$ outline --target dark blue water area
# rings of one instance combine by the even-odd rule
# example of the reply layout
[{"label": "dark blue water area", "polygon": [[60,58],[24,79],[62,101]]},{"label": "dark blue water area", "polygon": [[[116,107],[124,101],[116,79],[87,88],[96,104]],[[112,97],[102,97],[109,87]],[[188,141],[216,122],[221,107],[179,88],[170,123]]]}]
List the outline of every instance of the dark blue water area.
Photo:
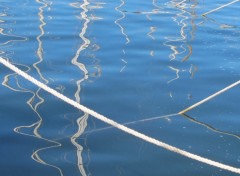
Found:
[{"label": "dark blue water area", "polygon": [[[143,1],[137,2],[121,0],[117,1],[61,1],[35,0],[11,1],[2,0],[0,4],[0,56],[8,60],[25,72],[66,96],[113,120],[139,132],[168,144],[203,157],[238,168],[240,167],[239,94],[240,89],[238,85],[182,115],[176,114],[188,107],[239,80],[240,76],[240,59],[239,50],[240,46],[239,1],[233,4],[204,16],[201,15],[229,2],[221,0],[210,2],[200,0],[188,1]],[[0,175],[7,176],[84,176],[88,175],[105,176],[113,175],[188,176],[196,175],[211,176],[234,176],[238,174],[190,159],[137,138],[108,125],[62,101],[21,77],[0,64]]]}]

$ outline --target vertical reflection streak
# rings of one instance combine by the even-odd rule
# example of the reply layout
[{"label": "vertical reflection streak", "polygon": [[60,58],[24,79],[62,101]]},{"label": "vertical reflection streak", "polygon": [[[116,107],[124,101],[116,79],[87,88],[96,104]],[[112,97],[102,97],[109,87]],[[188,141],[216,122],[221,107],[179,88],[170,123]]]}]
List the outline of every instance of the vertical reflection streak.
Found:
[{"label": "vertical reflection streak", "polygon": [[[90,40],[85,37],[85,34],[88,27],[88,24],[90,21],[87,15],[88,10],[87,7],[89,4],[90,3],[86,0],[84,0],[84,3],[79,7],[84,11],[82,12],[81,13],[81,18],[85,20],[83,27],[79,35],[79,37],[83,40],[83,44],[80,46],[75,55],[71,60],[72,64],[76,65],[80,70],[84,72],[84,78],[77,81],[77,90],[75,94],[76,101],[79,102],[80,102],[80,97],[81,85],[80,87],[81,82],[88,78],[88,71],[83,63],[78,62],[78,59],[82,51],[86,49],[90,44]],[[79,8],[76,6],[73,5],[75,4],[70,4],[73,6]]]},{"label": "vertical reflection streak", "polygon": [[[54,144],[54,145],[42,148],[39,149],[34,152],[31,157],[36,161],[42,164],[55,168],[59,171],[60,175],[63,176],[62,170],[58,167],[54,165],[50,164],[45,161],[43,161],[39,155],[39,152],[52,148],[60,147],[63,146],[59,142],[44,138],[40,135],[38,131],[41,125],[42,125],[43,119],[37,110],[40,105],[44,103],[44,99],[39,95],[39,93],[41,89],[40,88],[36,91],[36,95],[39,101],[38,101],[34,107],[35,112],[38,114],[39,120],[36,124],[36,127],[35,127],[33,132],[36,137],[43,139]],[[37,57],[38,55],[39,60],[33,64],[33,66],[37,71],[40,77],[45,83],[46,85],[48,82],[48,80],[44,78],[39,67],[37,66],[44,60],[43,55],[43,44],[41,39],[45,34],[44,27],[46,24],[44,16],[44,10],[48,5],[46,1],[44,1],[36,0],[36,3],[43,5],[39,7],[39,11],[38,14],[40,23],[39,27],[40,33],[36,38],[36,39],[38,42]]]},{"label": "vertical reflection streak", "polygon": [[39,10],[38,14],[40,23],[39,27],[40,33],[37,37],[36,40],[37,38],[38,44],[37,55],[39,59],[39,61],[33,64],[33,66],[37,71],[41,79],[47,84],[48,82],[49,81],[42,76],[44,75],[42,75],[40,70],[37,65],[41,63],[43,60],[43,48],[41,38],[45,34],[44,27],[46,24],[46,22],[44,20],[44,13],[43,15],[44,10],[47,6],[47,3],[43,1],[37,0],[35,1],[38,3],[43,5],[40,8],[39,6]]},{"label": "vertical reflection streak", "polygon": [[[14,128],[14,132],[15,132],[22,135],[34,137],[44,140],[51,143],[52,145],[53,143],[56,145],[40,149],[36,151],[32,154],[31,158],[38,162],[52,167],[57,169],[60,173],[61,176],[63,176],[62,172],[61,171],[58,167],[51,165],[45,162],[38,156],[38,152],[47,148],[51,148],[56,147],[61,145],[60,143],[44,138],[38,133],[38,129],[42,122],[42,118],[40,114],[38,113],[37,108],[43,101],[43,99],[38,95],[38,91],[36,94],[35,92],[22,87],[18,79],[18,75],[14,74],[9,74],[5,76],[4,77],[4,81],[3,79],[2,85],[8,88],[13,91],[17,92],[28,93],[32,94],[32,97],[26,102],[30,108],[34,111],[39,119],[38,121],[30,125],[24,126],[19,126]],[[9,42],[16,41],[25,41],[28,39],[24,37],[20,37],[12,35],[8,35],[4,33],[4,29],[0,28],[0,34],[8,37],[11,38],[2,44],[8,44]],[[33,134],[30,134],[22,132],[21,131],[22,128],[30,128],[28,129],[34,128],[34,130]],[[27,68],[24,72],[29,72],[32,70],[29,66],[21,64],[16,64],[14,65],[18,65],[22,67],[26,67]],[[16,88],[11,85],[10,80],[11,78],[15,78]],[[33,105],[34,101],[37,97],[40,101],[35,106]],[[38,69],[39,73],[41,72]],[[40,36],[39,39],[40,41]]]},{"label": "vertical reflection streak", "polygon": [[[152,4],[155,9],[154,9],[150,12],[146,12],[146,16],[149,21],[152,21],[151,16],[152,15],[154,15],[160,13],[160,11],[162,8],[158,5],[157,4],[157,0],[152,0]],[[157,40],[156,39],[153,35],[157,30],[157,27],[155,26],[150,26],[150,30],[147,34],[149,37],[150,38],[153,40]],[[154,52],[156,51],[152,50],[150,52],[150,56],[154,56]]]},{"label": "vertical reflection streak", "polygon": [[122,16],[116,20],[115,21],[114,23],[118,26],[119,26],[120,29],[123,36],[125,36],[126,43],[127,45],[130,41],[130,40],[128,36],[125,32],[123,27],[120,23],[120,21],[124,19],[126,17],[125,13],[118,9],[121,8],[125,3],[125,1],[121,0],[120,0],[121,2],[121,4],[119,6],[115,7],[115,10],[120,13],[121,13]]},{"label": "vertical reflection streak", "polygon": [[[14,131],[19,134],[27,136],[36,137],[40,139],[44,140],[51,143],[52,144],[54,143],[55,145],[39,149],[34,152],[31,156],[31,158],[40,163],[55,168],[59,171],[61,176],[63,176],[61,169],[56,166],[49,164],[45,162],[39,157],[38,152],[39,152],[46,149],[53,148],[61,146],[61,144],[55,141],[50,140],[46,138],[43,138],[37,131],[40,126],[42,122],[42,118],[40,114],[39,114],[37,110],[37,106],[43,102],[43,100],[40,100],[40,103],[36,104],[38,105],[33,106],[34,99],[36,98],[36,93],[35,93],[32,91],[26,89],[21,86],[17,78],[17,75],[15,75],[16,82],[18,89],[12,87],[8,84],[9,78],[9,76],[12,76],[12,74],[8,75],[6,75],[2,84],[12,90],[26,93],[30,93],[33,95],[27,102],[27,103],[34,112],[35,112],[39,119],[38,121],[30,125],[25,126],[21,126],[14,128]],[[29,134],[21,132],[22,127],[23,128],[34,128],[34,135]],[[29,66],[27,72],[31,69],[30,68]]]},{"label": "vertical reflection streak", "polygon": [[[120,29],[121,33],[124,37],[126,41],[125,44],[126,45],[130,43],[130,40],[128,36],[125,32],[125,30],[123,26],[121,25],[120,21],[124,19],[125,19],[126,16],[125,13],[120,10],[120,8],[124,6],[125,5],[125,1],[124,0],[120,0],[120,2],[121,2],[119,6],[115,7],[115,10],[121,14],[122,16],[114,21],[114,22]],[[120,69],[120,73],[121,72],[125,69],[127,65],[127,61],[126,61],[123,59],[120,60],[124,63],[124,66]],[[124,55],[126,54],[124,49],[122,49],[123,56]]]},{"label": "vertical reflection streak", "polygon": [[[50,164],[45,161],[39,156],[39,152],[48,149],[62,146],[59,142],[48,139],[41,136],[38,131],[40,127],[42,124],[43,119],[41,115],[39,114],[38,109],[39,106],[44,103],[44,99],[39,95],[39,93],[41,89],[39,87],[36,92],[28,90],[22,87],[19,83],[17,78],[15,76],[16,80],[16,84],[19,89],[20,90],[12,88],[11,87],[7,82],[9,81],[9,75],[6,75],[3,84],[4,85],[15,91],[27,92],[32,94],[32,96],[27,102],[27,103],[33,111],[34,111],[38,118],[38,121],[30,125],[20,126],[14,128],[14,131],[19,134],[27,136],[35,137],[48,142],[51,143],[51,146],[41,148],[33,152],[31,156],[31,158],[37,162],[48,166],[57,169],[60,175],[63,176],[63,174],[60,168],[52,164]],[[43,57],[42,53],[43,51],[41,37],[45,34],[44,29],[44,27],[46,24],[44,20],[44,14],[43,16],[44,8],[48,7],[47,6],[47,3],[43,1],[37,0],[36,1],[37,3],[42,5],[39,9],[39,13],[38,13],[40,24],[39,26],[40,32],[36,39],[38,43],[38,46],[37,55],[39,59],[40,60],[33,64],[33,66],[37,71],[41,79],[46,83],[49,81],[45,79],[41,73],[40,69],[38,68],[38,64],[39,64],[43,61]],[[20,130],[24,128],[27,128],[32,129],[33,127],[33,134],[25,133]],[[29,66],[27,72],[31,70]],[[34,102],[38,102],[35,104],[34,106]]]},{"label": "vertical reflection streak", "polygon": [[[194,33],[196,29],[196,23],[195,25],[194,21],[196,18],[195,9],[198,3],[199,2],[194,1],[194,3],[195,4],[191,5],[191,10],[193,11],[189,12],[185,10],[185,6],[181,7],[183,6],[179,6],[180,9],[184,12],[189,14],[192,18],[190,22],[191,27],[191,31],[189,32],[190,38],[188,42],[188,43],[193,40],[194,40]],[[182,63],[183,62],[189,59],[189,58],[192,54],[192,46],[189,44],[187,44],[188,51],[189,51],[187,55],[182,59]],[[186,38],[187,40],[187,35]]]},{"label": "vertical reflection streak", "polygon": [[[196,17],[195,10],[194,12],[196,5],[199,3],[196,1],[193,2],[195,3],[191,5],[185,3],[185,1],[182,1],[176,4],[175,0],[170,2],[173,3],[175,8],[179,9],[180,11],[181,12],[177,13],[175,17],[172,17],[173,21],[179,26],[180,26],[180,37],[166,37],[167,41],[163,43],[164,45],[169,47],[172,52],[169,56],[170,60],[170,61],[175,60],[176,60],[178,55],[182,54],[181,62],[184,62],[188,60],[192,54],[193,50],[191,45],[189,44],[194,38],[194,33],[196,29],[196,25],[195,25],[194,21]],[[197,67],[192,64],[191,63],[191,68],[190,66],[189,70],[190,73],[191,79],[197,70]],[[177,77],[167,82],[169,83],[179,78],[179,74],[180,70],[173,67],[168,67],[172,70],[176,70]],[[190,5],[191,12],[186,11],[185,9],[189,7],[186,5]],[[190,20],[190,24],[189,26],[188,22],[191,16],[193,18]],[[191,28],[189,32],[188,27],[191,26]]]},{"label": "vertical reflection streak", "polygon": [[85,114],[77,119],[78,131],[72,136],[71,137],[71,141],[73,145],[77,148],[77,164],[79,171],[80,172],[82,176],[87,176],[86,172],[83,165],[83,161],[82,154],[83,148],[76,140],[82,135],[85,130],[85,129],[87,126],[87,120],[89,115],[85,113],[83,113]]},{"label": "vertical reflection streak", "polygon": [[[89,19],[87,14],[88,12],[88,6],[90,3],[89,4],[88,0],[84,0],[80,7],[83,11],[80,13],[81,17],[84,21],[82,29],[79,35],[80,38],[82,39],[83,43],[76,52],[76,53],[72,60],[71,59],[72,64],[76,65],[80,70],[84,72],[84,76],[83,78],[76,81],[77,89],[75,93],[76,102],[80,103],[80,98],[81,84],[84,80],[88,79],[88,71],[83,63],[78,62],[78,59],[82,51],[86,49],[90,44],[90,40],[86,37],[85,36],[86,33],[88,28],[88,24],[90,23],[90,19]],[[77,149],[77,162],[78,169],[82,176],[86,176],[87,175],[83,165],[83,160],[82,155],[83,147],[76,141],[84,131],[87,125],[87,120],[89,116],[88,114],[84,112],[83,116],[79,117],[77,120],[78,130],[70,139],[72,143]],[[70,5],[74,7],[79,8],[75,3],[71,3]]]},{"label": "vertical reflection streak", "polygon": [[[179,47],[183,49],[183,51],[182,52],[178,51],[178,47],[177,45],[169,44],[170,43],[175,43],[186,40],[186,38],[187,38],[185,33],[185,29],[187,25],[185,22],[188,18],[187,16],[184,16],[185,11],[181,10],[181,12],[176,14],[176,17],[172,17],[173,21],[177,23],[178,26],[180,26],[180,33],[181,37],[177,37],[173,38],[169,37],[166,37],[167,41],[164,44],[164,45],[169,47],[172,51],[172,54],[169,55],[170,61],[176,59],[177,55],[184,53],[186,50],[183,46],[183,44],[179,46]],[[183,18],[179,21],[178,22],[178,18]]]}]

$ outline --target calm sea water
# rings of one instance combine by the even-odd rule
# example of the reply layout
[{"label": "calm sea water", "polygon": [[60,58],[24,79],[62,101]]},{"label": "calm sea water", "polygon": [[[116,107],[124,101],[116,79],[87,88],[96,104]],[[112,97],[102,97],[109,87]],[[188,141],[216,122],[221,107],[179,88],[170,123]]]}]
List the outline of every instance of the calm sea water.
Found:
[{"label": "calm sea water", "polygon": [[[60,1],[42,0],[0,0],[0,56],[9,60],[27,73],[70,98],[122,124],[132,122],[126,126],[169,144],[204,157],[240,168],[240,103],[240,90],[237,86],[206,103],[190,111],[185,115],[173,115],[223,88],[239,80],[240,76],[240,2],[236,3],[203,17],[202,14],[229,2],[225,0],[207,1],[202,0],[170,1],[145,0],[140,1],[118,0],[84,0],[78,1],[64,0]],[[134,176],[233,176],[237,174],[204,164],[184,157],[148,143],[107,125],[91,116],[72,107],[25,80],[2,65],[0,65],[0,143],[0,176],[111,176],[115,175]]]}]

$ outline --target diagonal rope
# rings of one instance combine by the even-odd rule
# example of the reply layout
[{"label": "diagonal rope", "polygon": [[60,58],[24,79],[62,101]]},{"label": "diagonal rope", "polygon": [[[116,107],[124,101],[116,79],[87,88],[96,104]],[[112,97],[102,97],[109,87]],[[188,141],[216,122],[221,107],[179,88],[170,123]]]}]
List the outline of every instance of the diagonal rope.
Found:
[{"label": "diagonal rope", "polygon": [[234,3],[239,2],[240,2],[240,0],[235,0],[231,2],[226,4],[214,9],[203,14],[201,15],[204,16],[205,16],[211,13],[221,9]]},{"label": "diagonal rope", "polygon": [[240,85],[240,80],[238,80],[238,81],[221,90],[204,99],[187,108],[179,112],[178,114],[183,114],[188,111],[204,103],[217,96],[230,89],[238,85],[239,83]]},{"label": "diagonal rope", "polygon": [[0,62],[7,67],[32,83],[48,92],[56,97],[73,106],[91,115],[96,118],[125,132],[132,135],[145,141],[166,149],[184,156],[201,162],[206,164],[220,168],[226,170],[236,173],[240,174],[240,168],[236,168],[222,163],[205,158],[180,149],[176,147],[170,145],[148,136],[134,130],[118,123],[82,105],[67,97],[44,84],[34,78],[16,67],[9,62],[4,59],[0,57]]}]

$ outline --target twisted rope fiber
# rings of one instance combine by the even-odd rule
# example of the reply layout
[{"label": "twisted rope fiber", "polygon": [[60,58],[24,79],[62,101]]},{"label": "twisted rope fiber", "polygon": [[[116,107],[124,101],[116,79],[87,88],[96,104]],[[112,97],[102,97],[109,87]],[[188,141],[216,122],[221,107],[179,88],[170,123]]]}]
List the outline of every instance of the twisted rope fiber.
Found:
[{"label": "twisted rope fiber", "polygon": [[129,128],[114,121],[80,104],[58,92],[37,80],[10,63],[4,59],[0,57],[0,62],[7,67],[18,74],[34,84],[67,103],[85,112],[102,121],[119,129],[127,133],[132,135],[145,141],[166,149],[184,156],[201,162],[210,165],[226,170],[236,173],[240,174],[240,168],[237,168],[217,162],[188,152],[175,147],[167,144],[151,137],[145,135],[141,133]]}]

